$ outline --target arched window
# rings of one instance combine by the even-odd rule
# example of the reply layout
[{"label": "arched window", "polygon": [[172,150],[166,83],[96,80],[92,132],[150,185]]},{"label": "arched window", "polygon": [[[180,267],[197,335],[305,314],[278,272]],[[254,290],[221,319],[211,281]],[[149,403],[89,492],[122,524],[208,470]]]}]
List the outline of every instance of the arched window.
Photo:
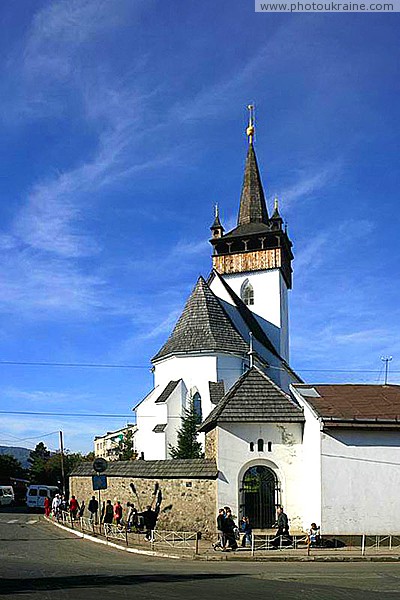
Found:
[{"label": "arched window", "polygon": [[259,452],[263,452],[264,450],[264,440],[262,439],[258,439],[257,444],[258,453]]},{"label": "arched window", "polygon": [[250,442],[249,447],[250,451],[253,452],[254,450],[254,442]]},{"label": "arched window", "polygon": [[268,443],[268,452],[271,452],[272,450],[272,443],[270,440]]},{"label": "arched window", "polygon": [[246,279],[242,285],[241,288],[241,298],[246,305],[254,305],[254,290],[248,279]]},{"label": "arched window", "polygon": [[193,396],[192,400],[193,404],[193,409],[196,416],[196,420],[198,424],[202,422],[202,410],[201,397],[200,395],[197,391]]}]

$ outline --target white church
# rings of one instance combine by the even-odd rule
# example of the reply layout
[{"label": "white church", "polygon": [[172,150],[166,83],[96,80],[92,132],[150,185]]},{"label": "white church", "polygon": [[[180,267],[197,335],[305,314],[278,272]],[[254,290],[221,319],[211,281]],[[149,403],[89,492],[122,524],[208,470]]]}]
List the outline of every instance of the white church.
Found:
[{"label": "white church", "polygon": [[288,295],[292,285],[292,244],[285,229],[276,200],[272,213],[268,212],[254,147],[254,123],[250,114],[247,154],[237,224],[233,230],[225,232],[217,211],[212,226],[212,272],[207,278],[199,278],[169,338],[153,358],[154,388],[134,409],[137,416],[136,449],[145,461],[170,460],[170,447],[175,446],[184,410],[192,401],[201,420],[199,439],[203,443],[206,461],[214,460],[218,471],[215,507],[230,505],[237,516],[248,515],[254,528],[267,529],[274,523],[276,505],[282,504],[290,519],[292,529],[302,530],[315,521],[329,534],[373,534],[400,533],[400,385],[305,384],[291,368],[289,362],[289,334]]}]

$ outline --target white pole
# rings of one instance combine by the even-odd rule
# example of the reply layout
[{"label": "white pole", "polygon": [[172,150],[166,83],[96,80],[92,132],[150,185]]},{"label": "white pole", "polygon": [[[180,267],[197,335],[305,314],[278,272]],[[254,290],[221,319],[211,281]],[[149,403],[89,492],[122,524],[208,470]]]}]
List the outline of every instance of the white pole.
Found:
[{"label": "white pole", "polygon": [[362,540],[361,553],[363,557],[365,554],[365,534],[363,534],[362,536]]}]

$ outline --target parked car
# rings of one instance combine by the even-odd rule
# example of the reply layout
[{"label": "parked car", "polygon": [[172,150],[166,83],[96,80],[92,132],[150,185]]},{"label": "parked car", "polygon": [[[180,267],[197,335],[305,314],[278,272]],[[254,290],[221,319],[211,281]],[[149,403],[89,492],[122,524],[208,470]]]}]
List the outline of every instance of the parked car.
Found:
[{"label": "parked car", "polygon": [[44,500],[47,496],[51,500],[53,499],[56,493],[59,493],[59,488],[55,486],[41,485],[30,485],[27,490],[26,501],[28,508],[44,508]]},{"label": "parked car", "polygon": [[0,506],[5,506],[10,505],[14,503],[14,492],[12,486],[5,486],[1,485],[0,488]]}]

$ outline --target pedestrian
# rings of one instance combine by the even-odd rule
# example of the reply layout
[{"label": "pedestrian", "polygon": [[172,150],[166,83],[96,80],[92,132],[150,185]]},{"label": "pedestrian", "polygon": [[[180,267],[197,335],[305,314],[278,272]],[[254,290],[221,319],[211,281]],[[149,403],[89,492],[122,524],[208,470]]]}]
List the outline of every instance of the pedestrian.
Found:
[{"label": "pedestrian", "polygon": [[222,523],[224,537],[226,541],[223,551],[226,551],[228,545],[230,550],[236,550],[238,546],[237,547],[236,532],[237,528],[233,518],[231,510],[227,506],[225,512],[225,517]]},{"label": "pedestrian", "polygon": [[74,495],[72,495],[72,496],[69,503],[69,509],[71,517],[72,520],[76,520],[79,508],[79,504]]},{"label": "pedestrian", "polygon": [[117,526],[119,526],[121,523],[123,509],[122,508],[120,501],[116,501],[115,505],[114,506],[114,519]]},{"label": "pedestrian", "polygon": [[53,499],[52,504],[52,512],[54,517],[58,519],[60,515],[60,509],[61,499],[59,494],[56,494]]},{"label": "pedestrian", "polygon": [[84,514],[86,506],[84,500],[82,500],[79,510],[79,518],[82,518]]},{"label": "pedestrian", "polygon": [[51,509],[51,504],[50,500],[48,496],[46,496],[44,500],[44,513],[46,517],[49,517]]},{"label": "pedestrian", "polygon": [[127,505],[127,523],[128,531],[131,532],[132,528],[137,529],[138,518],[137,517],[137,510],[134,505],[133,503],[128,502]]},{"label": "pedestrian", "polygon": [[90,500],[88,505],[88,509],[90,516],[90,520],[94,520],[95,524],[97,524],[98,518],[98,511],[99,505],[97,500],[96,500],[95,496],[92,496],[91,500]]},{"label": "pedestrian", "polygon": [[223,530],[223,523],[225,516],[225,510],[221,507],[218,512],[217,521],[217,526],[218,538],[217,542],[213,545],[214,550],[221,549],[225,547],[225,540]]},{"label": "pedestrian", "polygon": [[284,512],[282,506],[277,506],[277,523],[276,521],[277,530],[275,536],[271,542],[272,548],[277,548],[282,542],[282,538],[285,537],[290,541],[288,518]]},{"label": "pedestrian", "polygon": [[105,507],[104,518],[104,523],[111,524],[113,520],[114,514],[113,506],[112,505],[111,500],[107,500]]},{"label": "pedestrian", "polygon": [[320,544],[320,527],[315,524],[317,523],[311,523],[311,524],[310,528],[308,532],[309,542],[311,546],[316,546]]},{"label": "pedestrian", "polygon": [[241,527],[240,527],[242,535],[243,535],[241,545],[243,548],[247,546],[246,545],[247,541],[248,541],[251,547],[252,539],[252,530],[249,519],[247,516],[243,516],[241,522]]},{"label": "pedestrian", "polygon": [[152,541],[152,533],[155,528],[157,520],[157,513],[153,510],[152,510],[151,506],[147,506],[147,510],[139,514],[143,517],[144,526],[145,530],[145,537],[148,541]]}]

